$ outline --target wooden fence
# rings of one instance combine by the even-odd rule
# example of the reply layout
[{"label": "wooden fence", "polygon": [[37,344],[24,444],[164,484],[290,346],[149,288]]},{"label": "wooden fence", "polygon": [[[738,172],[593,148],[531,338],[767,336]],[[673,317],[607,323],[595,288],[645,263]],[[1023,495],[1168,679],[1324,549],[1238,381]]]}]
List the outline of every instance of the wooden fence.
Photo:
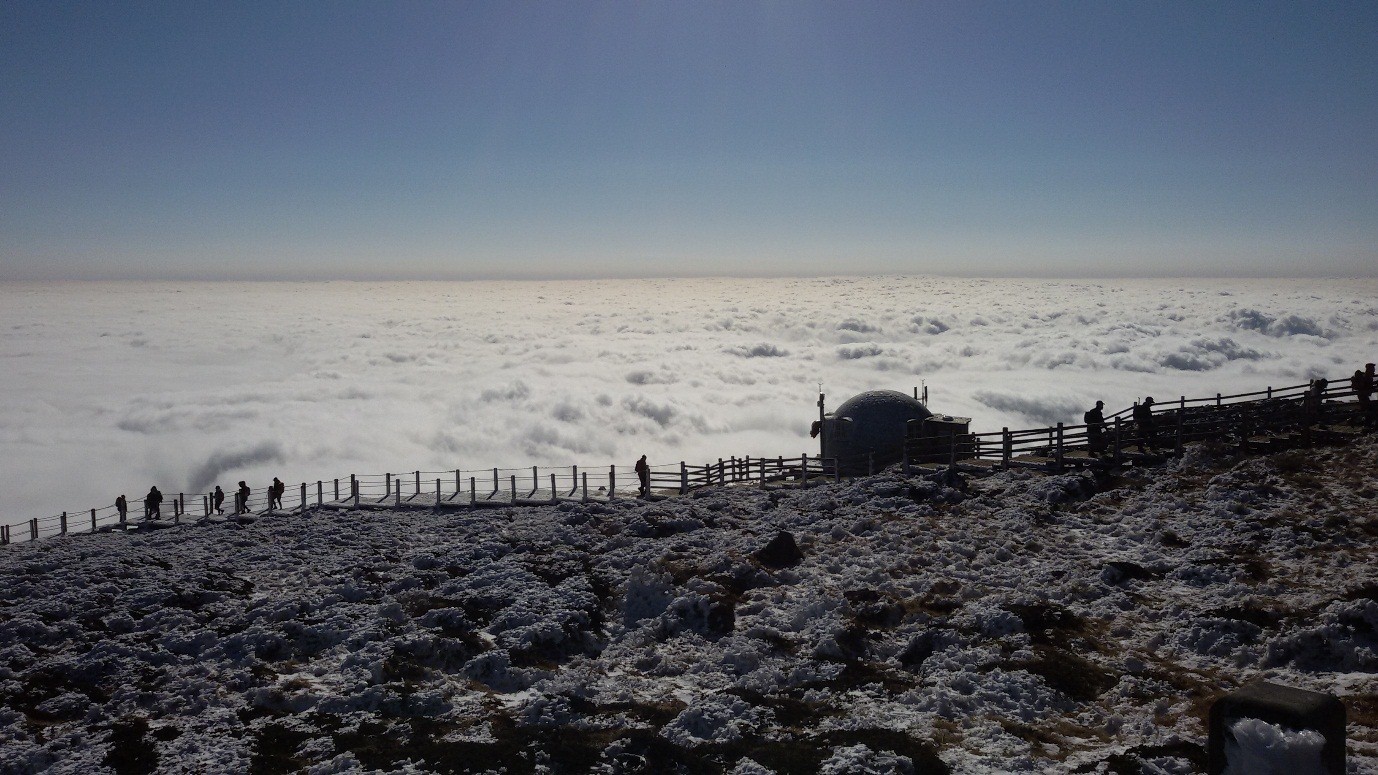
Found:
[{"label": "wooden fence", "polygon": [[[1313,392],[1309,383],[1253,392],[1191,399],[1181,396],[1176,400],[1152,404],[1152,431],[1132,419],[1133,406],[1107,416],[1097,439],[1091,426],[1059,423],[1050,427],[959,435],[953,438],[912,436],[906,442],[905,463],[958,465],[969,468],[1031,467],[1058,470],[1074,465],[1116,464],[1162,453],[1179,454],[1186,443],[1204,440],[1228,441],[1249,448],[1266,449],[1290,443],[1308,444],[1333,437],[1339,432],[1329,427],[1357,418],[1358,402],[1345,400],[1356,396],[1347,379],[1330,383],[1322,393]],[[945,449],[939,460],[933,460],[933,448]]]}]

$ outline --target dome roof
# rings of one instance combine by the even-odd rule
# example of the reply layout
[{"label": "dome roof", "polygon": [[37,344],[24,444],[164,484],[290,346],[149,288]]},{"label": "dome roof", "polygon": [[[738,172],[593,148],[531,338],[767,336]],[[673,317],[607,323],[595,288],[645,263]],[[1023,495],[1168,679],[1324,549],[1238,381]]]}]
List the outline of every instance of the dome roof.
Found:
[{"label": "dome roof", "polygon": [[906,421],[913,419],[921,420],[933,416],[921,401],[901,392],[890,390],[876,390],[859,394],[842,403],[832,414],[837,418],[851,418],[854,423],[870,425],[899,426],[902,435]]}]

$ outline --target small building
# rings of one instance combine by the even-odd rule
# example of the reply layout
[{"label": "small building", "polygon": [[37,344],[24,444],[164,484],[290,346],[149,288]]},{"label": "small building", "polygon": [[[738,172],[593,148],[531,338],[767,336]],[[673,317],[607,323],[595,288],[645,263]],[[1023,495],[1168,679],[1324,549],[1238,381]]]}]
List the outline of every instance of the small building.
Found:
[{"label": "small building", "polygon": [[[947,459],[953,438],[967,433],[970,418],[937,417],[915,396],[892,390],[876,390],[859,394],[842,403],[836,410],[822,417],[820,427],[822,439],[821,450],[823,458],[835,460],[843,474],[860,475],[903,461],[906,442],[922,456]],[[930,448],[936,444],[942,447],[941,451]]]}]

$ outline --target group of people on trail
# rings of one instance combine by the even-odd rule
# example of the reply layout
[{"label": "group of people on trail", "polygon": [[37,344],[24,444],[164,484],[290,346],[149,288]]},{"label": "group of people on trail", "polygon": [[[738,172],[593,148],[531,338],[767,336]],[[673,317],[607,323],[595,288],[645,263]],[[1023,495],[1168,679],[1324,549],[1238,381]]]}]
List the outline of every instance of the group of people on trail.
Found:
[{"label": "group of people on trail", "polygon": [[[1135,404],[1131,412],[1131,418],[1134,424],[1137,447],[1140,452],[1160,449],[1157,423],[1153,410],[1155,403],[1152,397],[1148,396],[1142,402]],[[1378,427],[1378,419],[1373,398],[1377,385],[1371,371],[1356,370],[1350,379],[1349,386],[1356,396],[1360,412],[1361,422],[1365,427]],[[1106,449],[1105,433],[1104,401],[1097,401],[1094,408],[1085,412],[1083,419],[1086,427],[1088,453],[1093,457],[1099,457]],[[1324,424],[1325,397],[1330,383],[1326,378],[1318,378],[1311,381],[1301,403],[1309,422]]]},{"label": "group of people on trail", "polygon": [[[1152,411],[1154,400],[1150,395],[1142,403],[1136,404],[1133,408],[1131,416],[1137,427],[1138,446],[1139,452],[1146,452],[1145,446],[1151,449],[1158,449],[1157,426]],[[1093,457],[1099,457],[1106,449],[1105,433],[1104,402],[1098,400],[1093,408],[1085,413],[1083,419],[1086,428],[1088,453]]]},{"label": "group of people on trail", "polygon": [[[160,507],[164,497],[155,485],[144,498],[145,520],[161,518]],[[251,490],[244,480],[240,480],[235,495],[234,515],[248,514]],[[278,478],[274,476],[273,483],[268,490],[269,499],[268,509],[282,508],[282,499],[285,493],[285,484]],[[216,514],[224,515],[225,492],[218,484],[211,495],[210,509]],[[115,506],[121,522],[126,522],[128,507],[126,496],[122,494],[115,499]]]}]

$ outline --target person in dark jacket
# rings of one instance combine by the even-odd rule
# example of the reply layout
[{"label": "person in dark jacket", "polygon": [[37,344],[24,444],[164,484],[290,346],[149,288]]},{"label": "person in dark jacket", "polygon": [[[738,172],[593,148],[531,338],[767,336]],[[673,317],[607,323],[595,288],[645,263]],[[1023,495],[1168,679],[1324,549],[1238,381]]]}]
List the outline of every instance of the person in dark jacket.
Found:
[{"label": "person in dark jacket", "polygon": [[117,510],[120,522],[123,523],[127,521],[127,512],[128,508],[127,504],[127,500],[124,494],[120,494],[115,501],[115,506]]},{"label": "person in dark jacket", "polygon": [[249,510],[247,504],[250,494],[250,489],[244,480],[240,480],[236,495],[236,506],[235,515],[243,514]]},{"label": "person in dark jacket", "polygon": [[156,486],[153,486],[148,494],[145,498],[145,519],[161,517],[160,510],[160,505],[163,499],[163,496]]},{"label": "person in dark jacket", "polygon": [[282,508],[282,498],[285,492],[285,484],[274,476],[273,483],[270,488],[270,500],[269,509],[278,509]]},{"label": "person in dark jacket", "polygon": [[1141,404],[1135,405],[1132,411],[1132,417],[1136,424],[1139,452],[1145,452],[1145,442],[1150,449],[1158,449],[1156,421],[1153,416],[1152,409],[1155,400],[1149,395]]},{"label": "person in dark jacket", "polygon": [[644,497],[648,495],[650,490],[650,472],[646,457],[644,454],[636,463],[635,468],[639,481],[639,497]]},{"label": "person in dark jacket", "polygon": [[1362,421],[1366,425],[1372,424],[1374,420],[1373,413],[1372,395],[1375,388],[1373,381],[1364,370],[1356,370],[1350,381],[1350,385],[1358,400]]},{"label": "person in dark jacket", "polygon": [[225,498],[225,495],[221,487],[217,485],[212,496],[213,508],[217,514],[223,514],[223,502]]},{"label": "person in dark jacket", "polygon": [[1084,420],[1087,430],[1087,438],[1088,452],[1093,456],[1098,456],[1104,449],[1103,431],[1105,422],[1103,414],[1104,401],[1097,401],[1094,408],[1084,413]]}]

